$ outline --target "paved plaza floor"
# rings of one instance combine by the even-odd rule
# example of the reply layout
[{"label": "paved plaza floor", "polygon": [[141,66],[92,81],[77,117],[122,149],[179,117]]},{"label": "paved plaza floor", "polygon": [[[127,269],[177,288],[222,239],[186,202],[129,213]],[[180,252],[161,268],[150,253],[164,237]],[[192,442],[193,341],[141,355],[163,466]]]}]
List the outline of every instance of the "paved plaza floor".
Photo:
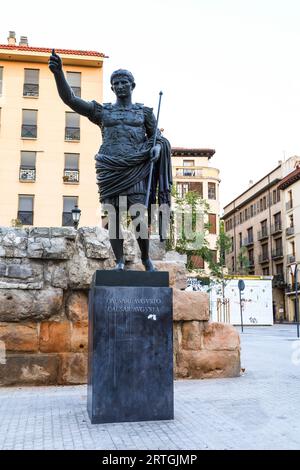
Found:
[{"label": "paved plaza floor", "polygon": [[246,327],[241,335],[242,345],[242,366],[246,370],[240,378],[175,381],[175,421],[91,425],[86,410],[86,386],[60,387],[21,387],[0,389],[0,449],[127,449],[163,450],[216,449],[300,449],[300,340],[297,341],[295,325],[276,325],[272,327]]}]

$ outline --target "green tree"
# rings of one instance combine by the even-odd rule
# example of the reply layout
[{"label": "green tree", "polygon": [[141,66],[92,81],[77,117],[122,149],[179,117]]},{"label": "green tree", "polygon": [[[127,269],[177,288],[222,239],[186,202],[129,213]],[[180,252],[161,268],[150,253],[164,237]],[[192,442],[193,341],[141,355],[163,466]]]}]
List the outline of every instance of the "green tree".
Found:
[{"label": "green tree", "polygon": [[237,274],[243,275],[247,275],[249,273],[249,269],[250,265],[249,260],[247,249],[246,247],[241,247],[237,257],[238,263],[238,267],[237,265],[238,270]]}]

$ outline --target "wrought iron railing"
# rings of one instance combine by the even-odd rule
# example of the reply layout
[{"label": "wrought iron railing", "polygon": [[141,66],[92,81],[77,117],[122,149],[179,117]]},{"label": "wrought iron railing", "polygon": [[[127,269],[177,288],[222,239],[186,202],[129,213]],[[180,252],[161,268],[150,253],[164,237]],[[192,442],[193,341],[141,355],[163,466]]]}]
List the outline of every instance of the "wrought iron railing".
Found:
[{"label": "wrought iron railing", "polygon": [[34,84],[24,83],[23,88],[23,96],[32,96],[34,97],[39,96],[39,86],[38,84]]},{"label": "wrought iron railing", "polygon": [[20,169],[19,176],[19,180],[22,181],[35,181],[36,177],[36,170],[35,168],[31,168],[21,167]]},{"label": "wrought iron railing", "polygon": [[63,212],[62,215],[62,226],[73,226],[73,222],[72,213],[70,212]]},{"label": "wrought iron railing", "polygon": [[283,247],[272,250],[272,259],[280,258],[283,257],[283,248],[281,248]]},{"label": "wrought iron railing", "polygon": [[79,170],[72,170],[66,169],[64,170],[63,181],[66,182],[79,182]]},{"label": "wrought iron railing", "polygon": [[287,263],[289,264],[294,263],[296,258],[295,259],[295,255],[291,254],[288,254],[287,257]]},{"label": "wrought iron railing", "polygon": [[21,222],[24,225],[33,225],[33,212],[31,211],[18,211],[18,215],[17,217]]},{"label": "wrought iron railing", "polygon": [[254,243],[253,236],[248,236],[250,237],[246,237],[243,241],[243,246],[248,246],[253,244]]},{"label": "wrought iron railing", "polygon": [[269,262],[269,254],[267,253],[261,253],[259,256],[259,263],[264,263]]},{"label": "wrought iron railing", "polygon": [[266,227],[265,229],[258,231],[258,240],[262,240],[266,238],[268,238],[268,230]]},{"label": "wrought iron railing", "polygon": [[282,226],[281,222],[278,222],[271,226],[271,234],[273,234],[280,233],[282,230]]},{"label": "wrought iron railing", "polygon": [[30,125],[24,124],[22,125],[21,136],[23,138],[37,138],[37,125]]},{"label": "wrought iron railing", "polygon": [[73,141],[75,140],[79,141],[80,139],[80,128],[76,127],[66,127],[65,130],[65,140],[69,141]]},{"label": "wrought iron railing", "polygon": [[290,236],[294,234],[294,227],[290,227],[286,228],[286,236]]},{"label": "wrought iron railing", "polygon": [[286,210],[288,210],[292,208],[293,208],[293,200],[288,200],[290,201],[286,202]]},{"label": "wrought iron railing", "polygon": [[80,97],[81,97],[81,87],[79,87],[71,86],[72,91],[74,92],[75,96]]}]

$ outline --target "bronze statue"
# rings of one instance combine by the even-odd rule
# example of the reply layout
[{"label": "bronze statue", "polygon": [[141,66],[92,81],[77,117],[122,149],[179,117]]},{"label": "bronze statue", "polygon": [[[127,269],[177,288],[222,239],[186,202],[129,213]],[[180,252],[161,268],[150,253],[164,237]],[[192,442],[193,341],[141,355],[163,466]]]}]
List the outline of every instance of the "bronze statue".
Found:
[{"label": "bronze statue", "polygon": [[[172,179],[170,157],[171,153],[169,141],[158,131],[154,146],[154,135],[157,130],[156,121],[152,109],[138,103],[132,104],[132,93],[135,87],[134,77],[129,71],[120,69],[111,74],[111,88],[116,96],[116,103],[99,104],[95,101],[86,101],[74,95],[63,73],[61,58],[53,50],[49,60],[49,67],[54,75],[59,95],[63,101],[74,111],[86,117],[100,127],[102,135],[102,144],[95,158],[96,164],[97,183],[99,188],[100,202],[106,205],[111,204],[115,210],[115,216],[113,222],[109,213],[109,226],[114,222],[116,228],[115,236],[110,236],[110,241],[116,260],[116,270],[124,270],[125,266],[123,252],[123,239],[119,224],[119,196],[127,197],[127,211],[137,204],[145,209],[142,219],[138,221],[140,232],[137,240],[141,253],[141,260],[147,272],[156,270],[149,256],[149,238],[148,224],[146,220],[146,210],[157,201],[159,205],[166,204],[170,207]],[[151,178],[150,185],[151,189],[148,208],[145,207],[146,195],[149,173]],[[138,220],[136,216],[130,215],[133,223]],[[151,161],[153,164],[153,173],[150,174]]]}]

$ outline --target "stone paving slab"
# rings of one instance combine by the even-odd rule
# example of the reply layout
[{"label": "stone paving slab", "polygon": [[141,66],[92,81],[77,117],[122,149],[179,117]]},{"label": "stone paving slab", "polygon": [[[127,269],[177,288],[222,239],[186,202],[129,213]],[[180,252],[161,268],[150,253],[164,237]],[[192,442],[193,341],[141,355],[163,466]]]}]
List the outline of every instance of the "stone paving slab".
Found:
[{"label": "stone paving slab", "polygon": [[181,381],[175,381],[175,420],[171,421],[91,425],[86,410],[86,386],[56,387],[32,387],[4,388],[0,389],[0,449],[81,449],[124,450],[143,449],[147,450],[232,449],[300,449],[300,342],[296,337],[296,327],[292,325],[276,325],[272,327],[247,327],[241,336],[242,344],[242,367],[246,369],[240,378]]}]

